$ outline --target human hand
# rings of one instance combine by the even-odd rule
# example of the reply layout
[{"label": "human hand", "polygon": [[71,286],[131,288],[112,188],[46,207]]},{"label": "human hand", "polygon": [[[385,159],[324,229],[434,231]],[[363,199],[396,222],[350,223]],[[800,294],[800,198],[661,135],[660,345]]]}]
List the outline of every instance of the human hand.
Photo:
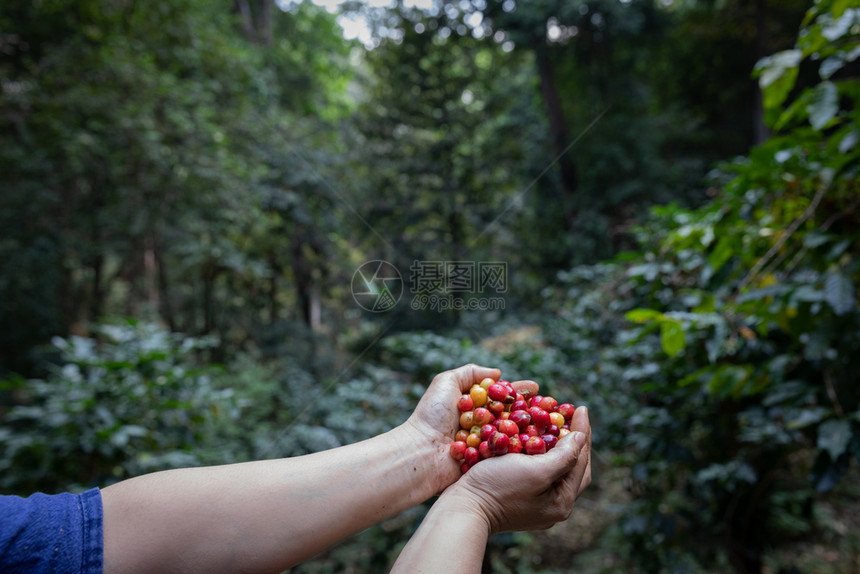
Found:
[{"label": "human hand", "polygon": [[[470,389],[472,385],[477,384],[487,377],[497,380],[502,376],[500,370],[471,364],[438,374],[432,381],[413,413],[402,427],[410,432],[411,441],[417,441],[418,445],[432,444],[434,455],[427,470],[435,487],[435,492],[439,493],[459,478],[461,474],[460,465],[450,456],[449,451],[455,433],[459,428],[459,413],[456,406],[458,399]],[[527,391],[533,395],[538,392],[538,384],[532,381],[517,381],[510,384],[519,392]]]},{"label": "human hand", "polygon": [[572,433],[561,439],[553,449],[542,455],[530,456],[518,454],[487,459],[472,467],[463,478],[444,493],[442,497],[450,497],[449,504],[475,514],[485,521],[490,534],[507,531],[545,529],[568,518],[576,500],[591,483],[591,432],[587,409],[581,406],[576,410],[571,422]]}]

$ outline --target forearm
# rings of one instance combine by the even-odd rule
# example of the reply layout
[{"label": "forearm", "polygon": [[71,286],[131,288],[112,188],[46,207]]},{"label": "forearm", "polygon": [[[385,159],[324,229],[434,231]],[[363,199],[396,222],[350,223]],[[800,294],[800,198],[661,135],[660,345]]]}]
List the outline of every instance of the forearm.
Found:
[{"label": "forearm", "polygon": [[456,484],[438,499],[424,519],[418,529],[401,552],[390,574],[403,574],[453,572],[460,574],[480,574],[489,533],[489,523],[479,513],[469,509],[470,500],[456,496]]},{"label": "forearm", "polygon": [[279,572],[310,557],[350,535],[427,499],[440,487],[432,480],[432,465],[438,458],[438,445],[417,441],[412,429],[404,425],[385,434],[353,445],[295,458],[161,472],[128,480],[103,490],[105,520],[105,572],[161,571],[204,572]]}]

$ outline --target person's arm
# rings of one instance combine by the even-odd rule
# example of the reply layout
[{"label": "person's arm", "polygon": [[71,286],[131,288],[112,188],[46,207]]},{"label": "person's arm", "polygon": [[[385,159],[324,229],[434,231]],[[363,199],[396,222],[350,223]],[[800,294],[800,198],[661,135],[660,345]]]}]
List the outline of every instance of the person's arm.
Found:
[{"label": "person's arm", "polygon": [[587,411],[583,406],[575,412],[571,427],[575,432],[560,440],[554,448],[546,454],[534,456],[514,454],[482,461],[470,469],[463,478],[448,488],[435,503],[396,561],[391,574],[453,572],[460,574],[480,574],[488,536],[503,531],[544,529],[568,518],[578,497],[591,482],[590,448],[591,440]]},{"label": "person's arm", "polygon": [[447,454],[457,426],[456,399],[472,385],[486,377],[499,378],[499,370],[469,365],[437,375],[410,418],[397,428],[366,441],[300,457],[221,466],[163,471],[121,482],[103,489],[105,572],[279,572],[309,558],[342,539],[436,495],[460,477],[459,465]]}]

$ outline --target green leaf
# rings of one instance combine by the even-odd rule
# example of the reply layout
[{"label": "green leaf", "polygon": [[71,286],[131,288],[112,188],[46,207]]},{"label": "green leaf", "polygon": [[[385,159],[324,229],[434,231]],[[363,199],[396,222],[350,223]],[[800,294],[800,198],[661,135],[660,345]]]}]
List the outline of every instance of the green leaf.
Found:
[{"label": "green leaf", "polygon": [[802,54],[800,50],[792,49],[778,52],[759,61],[755,67],[755,71],[759,76],[759,83],[762,89],[766,89],[779,79],[789,70],[798,66],[802,58]]},{"label": "green leaf", "polygon": [[706,377],[709,373],[713,376],[713,371],[712,367],[708,366],[691,373],[678,381],[677,385],[682,388],[694,383],[698,382],[702,382]]},{"label": "green leaf", "polygon": [[811,91],[804,92],[784,110],[774,110],[774,112],[780,112],[773,125],[774,131],[780,131],[792,122],[805,120],[807,116],[806,109],[811,99]]},{"label": "green leaf", "polygon": [[652,263],[645,263],[633,266],[628,270],[627,275],[630,277],[636,277],[640,276],[644,277],[646,281],[654,281],[658,275],[660,270],[659,265]]},{"label": "green leaf", "polygon": [[831,260],[839,258],[848,248],[851,244],[851,240],[843,240],[838,243],[831,248],[826,256],[826,258]]},{"label": "green leaf", "polygon": [[693,313],[714,313],[716,310],[716,301],[714,295],[710,293],[704,293],[699,304],[695,306],[692,310]]},{"label": "green leaf", "polygon": [[839,152],[843,154],[847,154],[850,150],[854,148],[858,142],[858,133],[856,129],[847,133],[840,142],[838,146]]},{"label": "green leaf", "polygon": [[831,11],[836,18],[840,18],[848,7],[851,4],[852,0],[833,0],[831,7]]},{"label": "green leaf", "polygon": [[658,311],[651,309],[635,309],[625,313],[625,318],[630,321],[637,323],[644,323],[661,318],[663,315]]},{"label": "green leaf", "polygon": [[730,333],[729,327],[724,319],[714,325],[714,332],[712,337],[706,341],[705,346],[706,346],[708,361],[713,364],[717,362],[725,346],[726,341]]},{"label": "green leaf", "polygon": [[847,453],[832,461],[828,459],[824,452],[820,452],[813,466],[811,478],[817,491],[822,492],[828,491],[835,487],[846,473],[850,464],[850,455]]},{"label": "green leaf", "polygon": [[821,33],[823,37],[831,42],[834,42],[849,33],[850,28],[855,21],[855,17],[859,11],[855,10],[846,10],[834,20],[832,20],[821,27]]},{"label": "green leaf", "polygon": [[831,307],[836,314],[841,316],[853,309],[855,304],[855,289],[850,279],[841,273],[834,272],[828,274],[824,287],[824,299]]},{"label": "green leaf", "polygon": [[823,419],[827,415],[828,411],[826,409],[819,407],[812,407],[801,410],[798,416],[787,421],[786,426],[787,429],[792,430],[803,428],[816,423]]},{"label": "green leaf", "polygon": [[661,323],[661,345],[664,352],[671,357],[674,357],[684,349],[686,344],[685,339],[685,334],[681,323],[676,321],[668,320]]},{"label": "green leaf", "polygon": [[835,460],[846,451],[850,442],[852,434],[851,423],[845,420],[828,420],[819,426],[817,444],[818,448],[826,452],[830,455],[831,459]]},{"label": "green leaf", "polygon": [[803,246],[809,249],[814,249],[832,240],[832,236],[824,233],[814,232],[808,232],[803,238]]},{"label": "green leaf", "polygon": [[828,80],[834,74],[844,66],[844,60],[838,55],[827,58],[823,61],[819,69],[819,75],[824,80]]},{"label": "green leaf", "polygon": [[812,100],[807,107],[807,111],[810,123],[815,130],[820,130],[824,127],[835,117],[839,110],[838,101],[838,91],[836,85],[832,82],[826,81],[818,85],[814,90],[812,96]]},{"label": "green leaf", "polygon": [[737,303],[742,303],[750,301],[756,301],[770,297],[778,297],[790,292],[791,288],[787,285],[773,285],[763,288],[750,290],[740,294],[737,298]]},{"label": "green leaf", "polygon": [[708,390],[711,394],[724,396],[731,394],[734,396],[740,396],[750,376],[751,370],[750,366],[730,365],[723,365],[716,370],[708,383]]},{"label": "green leaf", "polygon": [[846,65],[860,57],[860,46],[856,46],[851,50],[847,52],[841,50],[828,57],[823,60],[819,69],[819,75],[823,80],[827,80]]},{"label": "green leaf", "polygon": [[826,300],[826,296],[823,291],[812,285],[801,285],[792,293],[791,300],[793,302],[807,302],[811,303],[820,302]]},{"label": "green leaf", "polygon": [[805,382],[793,380],[791,381],[786,381],[773,387],[762,400],[762,404],[767,407],[773,406],[791,400],[797,400],[801,397],[807,396],[811,391]]},{"label": "green leaf", "polygon": [[708,258],[708,263],[716,273],[734,254],[734,242],[732,238],[728,237],[723,237],[718,241],[716,246]]},{"label": "green leaf", "polygon": [[111,442],[114,446],[121,447],[125,446],[132,437],[145,437],[148,433],[147,429],[138,425],[125,425],[117,429],[110,438]]},{"label": "green leaf", "polygon": [[754,75],[758,74],[759,84],[763,92],[765,108],[770,109],[776,108],[781,105],[795,84],[798,72],[798,67],[802,58],[802,52],[798,50],[786,50],[772,55],[759,61],[756,65]]}]

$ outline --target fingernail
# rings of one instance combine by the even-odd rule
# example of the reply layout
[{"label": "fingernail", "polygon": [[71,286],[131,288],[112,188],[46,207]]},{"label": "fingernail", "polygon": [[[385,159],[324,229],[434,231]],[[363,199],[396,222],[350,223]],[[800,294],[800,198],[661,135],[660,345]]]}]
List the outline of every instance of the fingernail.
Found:
[{"label": "fingernail", "polygon": [[579,431],[575,431],[573,434],[573,437],[576,444],[580,449],[585,445],[587,439],[585,434]]}]

